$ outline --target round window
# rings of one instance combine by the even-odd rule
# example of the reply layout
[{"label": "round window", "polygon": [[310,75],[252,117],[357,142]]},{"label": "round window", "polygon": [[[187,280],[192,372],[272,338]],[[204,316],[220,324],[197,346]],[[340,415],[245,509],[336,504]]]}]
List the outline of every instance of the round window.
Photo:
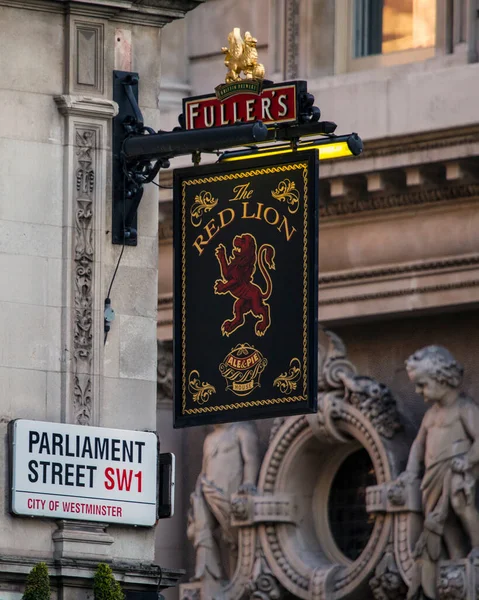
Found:
[{"label": "round window", "polygon": [[377,484],[372,462],[366,450],[360,449],[349,455],[341,464],[334,477],[330,491],[328,505],[328,516],[331,533],[337,546],[346,557],[353,561],[358,558],[366,546],[374,525],[374,521],[366,511],[366,487]]}]

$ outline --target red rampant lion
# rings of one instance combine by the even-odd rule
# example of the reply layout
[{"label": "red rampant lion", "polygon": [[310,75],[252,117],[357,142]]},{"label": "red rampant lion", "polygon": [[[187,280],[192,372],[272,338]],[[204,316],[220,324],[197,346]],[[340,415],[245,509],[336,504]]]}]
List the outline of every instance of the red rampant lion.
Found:
[{"label": "red rampant lion", "polygon": [[[246,233],[235,236],[233,243],[233,251],[231,257],[227,258],[225,245],[221,244],[215,249],[215,254],[219,263],[222,279],[215,280],[214,289],[216,294],[230,294],[236,299],[233,306],[233,319],[225,320],[221,327],[223,335],[229,335],[244,324],[246,315],[251,314],[259,319],[255,325],[255,333],[259,336],[263,336],[271,324],[270,313],[270,306],[265,302],[270,298],[272,291],[272,281],[267,268],[274,270],[275,249],[270,244],[263,244],[257,252],[257,244],[255,239],[251,234]],[[266,288],[265,292],[252,281],[258,264],[266,283]]]}]

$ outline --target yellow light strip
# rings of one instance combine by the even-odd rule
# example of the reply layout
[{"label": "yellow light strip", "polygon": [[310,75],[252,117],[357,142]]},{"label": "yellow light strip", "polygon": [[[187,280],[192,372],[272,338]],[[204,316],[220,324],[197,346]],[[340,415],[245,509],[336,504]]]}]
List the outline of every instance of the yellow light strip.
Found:
[{"label": "yellow light strip", "polygon": [[291,153],[295,151],[302,151],[314,149],[317,149],[319,154],[319,159],[331,159],[352,156],[352,152],[350,150],[346,141],[341,141],[339,142],[333,142],[329,144],[320,144],[300,145],[294,150],[289,146],[281,146],[276,149],[272,147],[268,149],[260,149],[256,152],[249,154],[244,154],[222,158],[221,157],[221,162],[226,162],[258,158],[283,154]]}]

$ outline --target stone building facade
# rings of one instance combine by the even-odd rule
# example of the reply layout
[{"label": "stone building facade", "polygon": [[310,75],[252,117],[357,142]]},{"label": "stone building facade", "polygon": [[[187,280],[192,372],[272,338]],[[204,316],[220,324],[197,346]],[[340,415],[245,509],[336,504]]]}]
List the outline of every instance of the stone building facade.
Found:
[{"label": "stone building facade", "polygon": [[176,584],[182,564],[171,570],[154,564],[155,527],[109,526],[105,523],[17,517],[10,514],[8,423],[16,418],[132,430],[155,430],[156,398],[156,314],[158,202],[154,190],[147,190],[139,214],[141,238],[137,247],[126,247],[110,294],[116,317],[105,343],[104,305],[122,247],[111,243],[111,129],[118,108],[112,97],[113,69],[140,71],[142,77],[140,104],[150,126],[159,128],[160,48],[164,24],[182,17],[201,2],[192,0],[138,2],[108,1],[8,0],[0,2],[0,64],[2,68],[0,134],[0,231],[1,294],[0,411],[0,598],[21,599],[27,574],[38,561],[47,562],[55,598],[92,598],[92,577],[98,562],[109,562],[126,590],[153,591]]},{"label": "stone building facade", "polygon": [[[218,577],[183,585],[183,598],[404,598],[413,587],[416,543],[423,528],[424,509],[417,483],[400,491],[390,488],[406,467],[409,451],[426,409],[409,378],[404,361],[418,349],[434,344],[446,347],[464,367],[463,391],[478,400],[478,275],[479,121],[476,98],[479,91],[479,7],[475,0],[446,1],[290,0],[249,1],[209,0],[184,20],[165,27],[164,65],[161,94],[163,128],[174,127],[183,96],[210,93],[224,78],[222,47],[234,25],[258,38],[258,52],[271,80],[306,79],[325,120],[338,122],[337,133],[359,132],[366,146],[362,157],[320,162],[320,251],[319,318],[322,328],[320,350],[320,410],[315,418],[292,417],[280,423],[257,422],[260,467],[256,494],[232,497],[232,519],[238,533],[238,546],[226,552],[237,568]],[[171,542],[157,539],[157,556],[186,556],[187,576],[192,577],[199,560],[186,536],[187,512],[201,466],[202,444],[210,433],[200,429],[173,432],[168,367],[171,373],[172,285],[171,191],[160,189],[158,328],[161,362],[159,382],[158,424],[178,460],[177,516],[168,523]],[[476,558],[464,556],[454,562],[441,545],[441,563],[435,563],[434,595],[441,598],[473,598],[476,593]],[[373,415],[370,406],[390,412],[386,429]],[[166,189],[172,182],[166,172],[160,180]]]}]

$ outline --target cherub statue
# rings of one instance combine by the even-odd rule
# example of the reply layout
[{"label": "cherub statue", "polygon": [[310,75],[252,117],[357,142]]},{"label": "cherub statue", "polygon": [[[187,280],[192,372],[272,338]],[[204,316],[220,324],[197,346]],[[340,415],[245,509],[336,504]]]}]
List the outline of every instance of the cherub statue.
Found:
[{"label": "cherub statue", "polygon": [[415,598],[421,590],[428,598],[436,598],[436,562],[441,559],[462,559],[471,551],[475,556],[479,549],[479,515],[475,504],[476,484],[479,473],[479,407],[471,398],[459,392],[464,369],[445,348],[438,346],[429,346],[416,352],[406,360],[406,367],[409,378],[416,386],[416,390],[432,407],[426,412],[415,440],[411,448],[406,470],[398,479],[407,484],[420,477],[424,468],[421,485],[424,520],[424,527],[414,552],[416,559],[414,577],[408,593],[408,598]]},{"label": "cherub statue", "polygon": [[250,80],[254,79],[263,80],[265,75],[265,70],[263,65],[258,62],[257,39],[252,36],[250,32],[246,32],[243,41],[239,28],[235,28],[228,36],[228,47],[223,47],[222,51],[225,55],[225,66],[229,69],[225,79],[226,83],[230,83],[242,80],[240,73],[244,73],[244,79]]},{"label": "cherub statue", "polygon": [[191,497],[191,508],[188,521],[188,537],[193,542],[196,552],[195,581],[209,578],[219,581],[231,575],[221,559],[221,545],[225,546],[230,556],[235,554],[237,532],[231,527],[231,495],[239,492],[250,493],[255,491],[259,467],[258,437],[254,424],[246,422],[216,425],[204,440],[202,470],[198,478],[195,490]]}]

